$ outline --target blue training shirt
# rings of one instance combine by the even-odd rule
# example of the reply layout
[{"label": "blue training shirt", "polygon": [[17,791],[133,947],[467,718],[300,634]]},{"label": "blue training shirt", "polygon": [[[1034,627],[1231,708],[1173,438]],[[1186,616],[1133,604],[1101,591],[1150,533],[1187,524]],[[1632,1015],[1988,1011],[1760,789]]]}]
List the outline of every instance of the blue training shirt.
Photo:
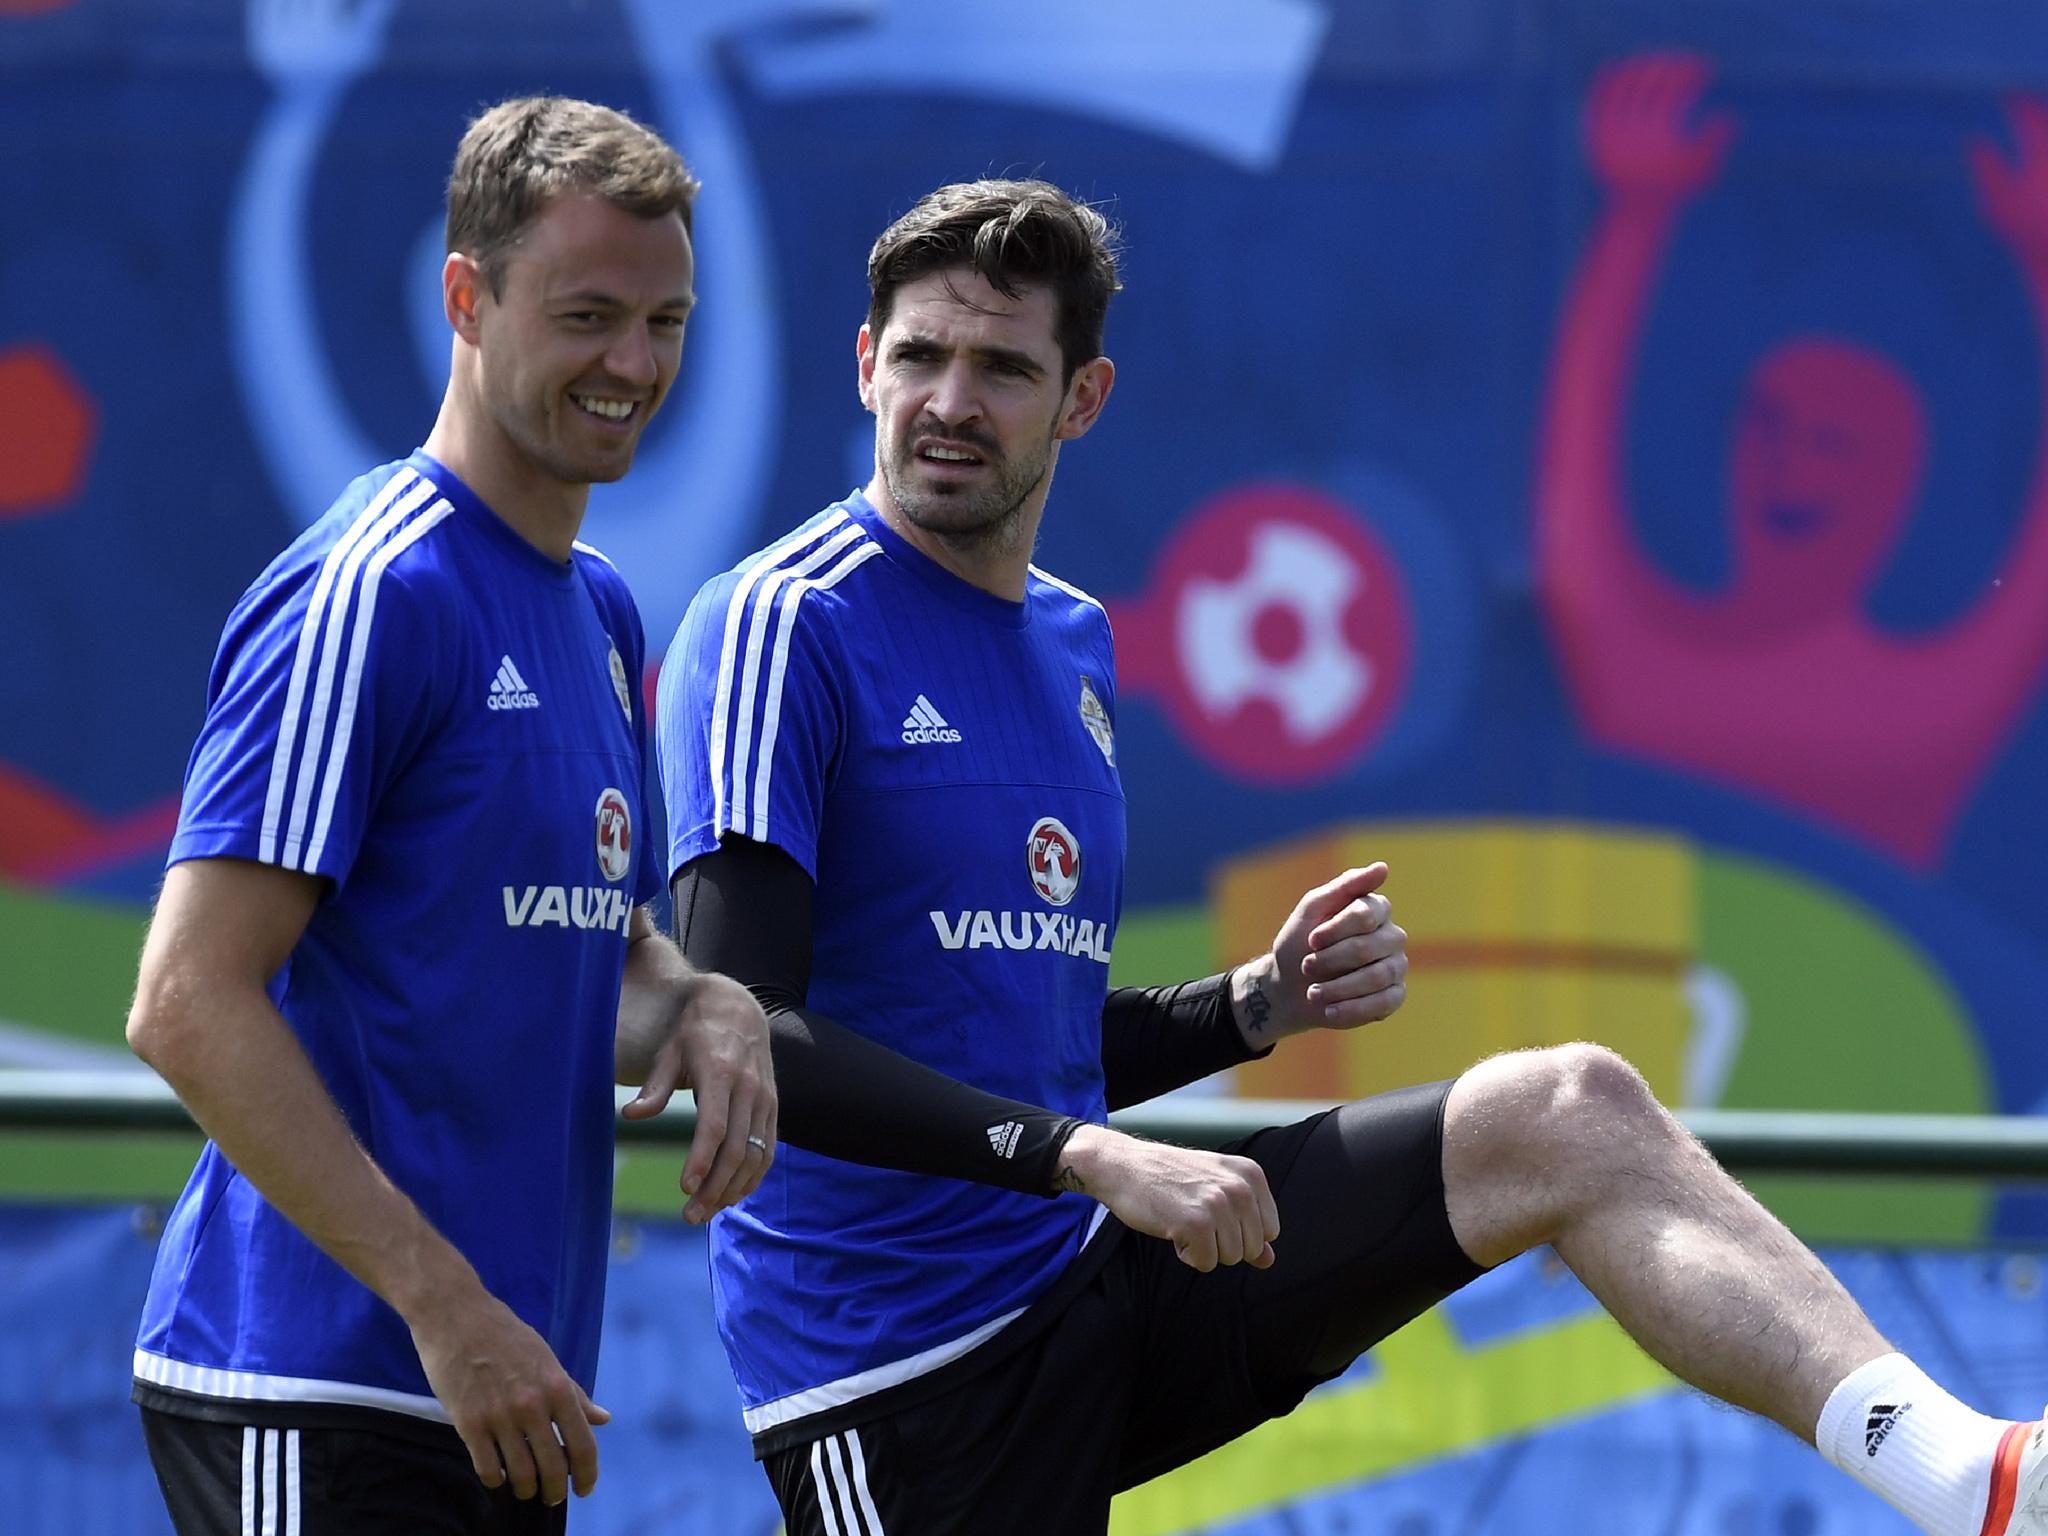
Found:
[{"label": "blue training shirt", "polygon": [[[614,1029],[631,908],[654,890],[659,861],[640,856],[644,722],[635,695],[645,642],[625,583],[595,550],[559,564],[521,538],[442,465],[420,453],[362,476],[253,583],[227,622],[210,679],[206,720],[190,760],[170,861],[231,856],[318,875],[329,884],[270,994],[363,1147],[587,1390],[594,1384],[611,1211]],[[401,1318],[281,1217],[210,1142],[167,1222],[144,1310],[134,1362],[139,1395],[155,1406],[326,1404],[393,1411],[444,1422]]]},{"label": "blue training shirt", "polygon": [[[1094,599],[1033,569],[1024,602],[1008,602],[959,579],[909,546],[858,492],[705,587],[691,605],[664,663],[657,702],[657,743],[670,829],[670,874],[732,832],[785,849],[815,880],[810,1007],[869,1038],[973,1086],[1099,1123],[1106,1118],[1099,1030],[1122,888],[1126,820],[1111,731],[1115,705],[1109,622]],[[784,1145],[759,1191],[712,1224],[713,1294],[749,1428],[758,1438],[938,1369],[993,1336],[1062,1274],[1100,1218],[1100,1206],[1076,1194],[1050,1200],[950,1179],[874,1169]]]}]

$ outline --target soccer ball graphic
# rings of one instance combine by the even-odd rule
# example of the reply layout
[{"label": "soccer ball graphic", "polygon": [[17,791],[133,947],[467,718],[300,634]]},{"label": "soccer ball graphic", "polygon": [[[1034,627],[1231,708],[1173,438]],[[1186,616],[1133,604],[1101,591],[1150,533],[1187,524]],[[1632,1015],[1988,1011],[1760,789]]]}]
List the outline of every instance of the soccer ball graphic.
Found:
[{"label": "soccer ball graphic", "polygon": [[1372,528],[1340,502],[1308,487],[1279,483],[1233,488],[1198,509],[1170,538],[1151,591],[1118,613],[1118,639],[1126,657],[1125,689],[1157,696],[1183,737],[1199,754],[1237,777],[1274,784],[1304,784],[1328,779],[1351,765],[1392,721],[1406,687],[1411,661],[1411,610],[1399,569]]}]

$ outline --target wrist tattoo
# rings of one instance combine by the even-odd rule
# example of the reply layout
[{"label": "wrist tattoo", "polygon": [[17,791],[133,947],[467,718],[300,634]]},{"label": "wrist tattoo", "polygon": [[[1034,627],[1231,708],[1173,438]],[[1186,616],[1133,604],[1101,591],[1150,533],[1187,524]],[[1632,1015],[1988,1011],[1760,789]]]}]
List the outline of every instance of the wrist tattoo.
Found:
[{"label": "wrist tattoo", "polygon": [[1055,1177],[1055,1187],[1062,1192],[1088,1193],[1085,1183],[1078,1172],[1070,1165],[1063,1165],[1058,1171]]},{"label": "wrist tattoo", "polygon": [[1246,1021],[1249,1032],[1255,1035],[1264,1034],[1270,1019],[1271,1005],[1259,984],[1253,982],[1245,1000]]}]

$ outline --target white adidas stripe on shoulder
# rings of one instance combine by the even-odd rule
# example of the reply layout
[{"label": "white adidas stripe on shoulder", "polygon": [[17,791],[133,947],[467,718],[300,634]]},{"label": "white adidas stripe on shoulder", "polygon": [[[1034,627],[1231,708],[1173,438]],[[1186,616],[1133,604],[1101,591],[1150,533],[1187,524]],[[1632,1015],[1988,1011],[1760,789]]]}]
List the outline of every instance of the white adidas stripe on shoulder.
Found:
[{"label": "white adidas stripe on shoulder", "polygon": [[766,551],[747,568],[729,600],[721,638],[719,668],[714,690],[709,757],[714,798],[714,831],[720,833],[727,829],[727,789],[725,765],[731,686],[737,658],[738,635],[749,598],[762,576],[788,557],[850,521],[843,510],[814,527],[802,531]]},{"label": "white adidas stripe on shoulder", "polygon": [[[401,469],[355,520],[324,560],[302,623],[273,759],[259,842],[258,859],[290,869],[314,871],[330,825],[360,689],[360,678],[381,575],[394,559],[453,511],[448,501],[435,498],[436,487],[409,469]],[[345,667],[340,652],[352,607],[356,610],[355,627]],[[304,746],[293,769],[294,749],[303,735]],[[329,719],[338,699],[329,742]]]},{"label": "white adidas stripe on shoulder", "polygon": [[1030,573],[1056,588],[1081,601],[1106,612],[1101,602],[1089,593],[1034,565],[1029,565],[1028,569]]},{"label": "white adidas stripe on shoulder", "polygon": [[[767,820],[774,748],[779,731],[782,696],[795,613],[808,591],[830,589],[866,561],[883,553],[882,545],[864,537],[823,575],[792,580],[775,629],[753,802],[752,828],[746,834],[757,841],[769,840]],[[739,830],[745,807],[736,798],[733,830]],[[736,761],[735,784],[744,786],[744,776]],[[750,712],[741,718],[751,721]]]},{"label": "white adidas stripe on shoulder", "polygon": [[347,762],[347,752],[356,718],[361,682],[382,574],[395,559],[453,512],[452,505],[444,499],[436,502],[382,546],[371,557],[361,584],[359,616],[355,622],[333,739],[326,766],[317,817],[303,867],[310,872],[319,870]]},{"label": "white adidas stripe on shoulder", "polygon": [[357,546],[393,513],[401,519],[433,493],[433,487],[408,468],[402,468],[366,507],[329,552],[316,580],[299,638],[274,754],[259,842],[259,858],[265,863],[275,863],[291,759],[297,738],[305,692],[325,610],[338,571]]},{"label": "white adidas stripe on shoulder", "polygon": [[[730,805],[735,785],[744,793],[745,767],[732,772],[726,758],[736,741],[743,755],[750,746],[762,622],[768,601],[785,578],[780,568],[793,558],[806,573],[819,559],[820,540],[835,551],[865,533],[843,509],[763,552],[746,568],[729,599],[721,637],[719,664],[712,703],[709,758],[714,799],[714,830],[740,830],[739,814]],[[738,720],[733,721],[735,678],[741,683]],[[747,637],[747,656],[743,665],[740,654],[743,630]]]},{"label": "white adidas stripe on shoulder", "polygon": [[746,651],[735,712],[735,730],[731,768],[731,830],[746,831],[749,767],[755,743],[752,721],[760,688],[763,657],[774,611],[792,582],[811,575],[851,545],[871,544],[859,524],[850,522],[793,564],[767,572],[756,587],[747,620]]}]

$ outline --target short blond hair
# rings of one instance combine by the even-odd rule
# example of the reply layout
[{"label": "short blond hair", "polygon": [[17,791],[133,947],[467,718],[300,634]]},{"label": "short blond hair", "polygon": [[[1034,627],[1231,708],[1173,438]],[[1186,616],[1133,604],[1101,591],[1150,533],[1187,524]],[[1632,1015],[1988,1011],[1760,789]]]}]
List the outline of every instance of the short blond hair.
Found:
[{"label": "short blond hair", "polygon": [[447,249],[476,259],[495,297],[500,293],[504,257],[530,223],[554,200],[567,193],[586,192],[643,219],[679,214],[688,232],[698,184],[681,157],[662,137],[619,110],[572,98],[537,96],[509,100],[487,109],[470,124],[457,149],[447,188]]}]

